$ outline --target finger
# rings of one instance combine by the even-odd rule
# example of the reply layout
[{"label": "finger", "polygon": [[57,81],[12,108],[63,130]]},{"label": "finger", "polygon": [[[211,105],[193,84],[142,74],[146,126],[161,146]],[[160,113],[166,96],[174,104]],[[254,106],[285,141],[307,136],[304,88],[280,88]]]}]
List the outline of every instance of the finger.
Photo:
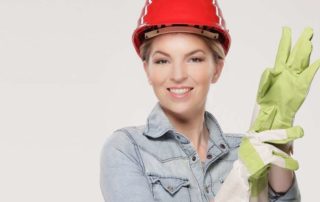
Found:
[{"label": "finger", "polygon": [[278,144],[286,144],[295,140],[299,138],[303,137],[304,133],[303,128],[299,126],[295,126],[287,129],[279,129],[269,130],[263,131],[259,133],[253,133],[249,134],[254,137],[251,138],[257,138],[262,142]]},{"label": "finger", "polygon": [[265,70],[262,75],[260,80],[257,96],[257,102],[260,103],[260,99],[264,97],[266,93],[269,89],[271,85],[270,84],[272,83],[273,77],[271,71],[271,69],[269,68]]},{"label": "finger", "polygon": [[313,29],[309,27],[303,31],[303,32],[299,38],[293,49],[291,54],[288,60],[288,64],[289,68],[293,70],[296,74],[299,74],[305,69],[309,66],[311,51],[312,53],[312,45],[311,40],[313,36]]},{"label": "finger", "polygon": [[239,157],[241,161],[246,167],[250,174],[250,176],[257,175],[271,164],[274,164],[287,169],[294,170],[298,169],[298,162],[291,157],[287,154],[276,147],[270,144],[264,143],[257,141],[244,137],[242,141],[241,145],[239,149]]},{"label": "finger", "polygon": [[298,169],[299,168],[299,164],[297,160],[294,159],[290,156],[282,152],[274,151],[273,152],[273,157],[271,161],[271,164],[277,165],[277,166],[288,169],[294,171]]},{"label": "finger", "polygon": [[[292,170],[297,170],[299,166],[298,167],[298,162],[295,160],[289,155],[278,148],[270,144],[263,143],[261,144],[252,144],[255,146],[253,146],[259,157],[263,162],[264,166],[272,164],[276,165],[280,167]],[[260,168],[262,167],[261,165]]]},{"label": "finger", "polygon": [[283,27],[282,30],[282,34],[279,45],[275,63],[275,69],[276,71],[280,71],[284,68],[289,56],[291,48],[291,29],[288,27]]},{"label": "finger", "polygon": [[304,71],[301,75],[301,82],[302,84],[305,83],[307,89],[308,88],[309,88],[314,77],[320,66],[320,59],[319,59],[316,61],[305,70]]}]

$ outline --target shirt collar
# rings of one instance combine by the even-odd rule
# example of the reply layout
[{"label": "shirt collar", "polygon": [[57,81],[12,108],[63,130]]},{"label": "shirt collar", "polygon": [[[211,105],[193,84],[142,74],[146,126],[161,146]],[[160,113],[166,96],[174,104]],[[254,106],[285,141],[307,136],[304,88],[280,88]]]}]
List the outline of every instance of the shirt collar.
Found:
[{"label": "shirt collar", "polygon": [[146,127],[144,131],[144,134],[150,137],[154,138],[158,138],[162,136],[169,131],[174,131],[174,129],[172,125],[161,107],[159,102],[157,102],[157,103],[152,110],[147,119]]},{"label": "shirt collar", "polygon": [[[154,138],[158,138],[162,136],[168,132],[175,132],[175,130],[161,107],[159,102],[157,102],[157,103],[152,110],[147,119],[146,127],[144,131],[144,135]],[[218,123],[214,116],[209,112],[205,110],[205,120],[207,127],[209,131],[209,139],[214,143],[217,145],[224,145],[226,150],[228,149],[227,143],[223,135],[221,128]]]}]

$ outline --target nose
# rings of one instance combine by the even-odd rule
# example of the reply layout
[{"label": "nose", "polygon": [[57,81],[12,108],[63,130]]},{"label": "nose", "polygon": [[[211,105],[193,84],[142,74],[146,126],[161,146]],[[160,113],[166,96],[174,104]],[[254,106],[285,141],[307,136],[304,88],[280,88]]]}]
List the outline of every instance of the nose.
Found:
[{"label": "nose", "polygon": [[172,66],[171,76],[171,80],[175,82],[180,82],[186,80],[188,76],[187,69],[183,64],[179,63],[174,63],[173,68]]}]

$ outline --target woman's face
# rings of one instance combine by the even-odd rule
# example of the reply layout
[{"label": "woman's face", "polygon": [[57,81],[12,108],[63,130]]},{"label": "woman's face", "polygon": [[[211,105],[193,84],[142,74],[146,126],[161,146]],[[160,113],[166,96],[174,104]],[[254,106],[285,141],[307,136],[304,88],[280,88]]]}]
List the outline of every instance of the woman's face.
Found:
[{"label": "woman's face", "polygon": [[219,77],[224,64],[222,60],[215,62],[212,53],[209,48],[201,38],[193,34],[179,33],[174,33],[172,34],[165,34],[155,37],[152,42],[150,49],[150,55],[149,60],[144,62],[144,68],[148,78],[149,82],[152,86],[161,106],[168,112],[177,116],[185,117],[186,116],[190,117],[200,110],[204,110],[207,95],[211,83],[215,83]]}]

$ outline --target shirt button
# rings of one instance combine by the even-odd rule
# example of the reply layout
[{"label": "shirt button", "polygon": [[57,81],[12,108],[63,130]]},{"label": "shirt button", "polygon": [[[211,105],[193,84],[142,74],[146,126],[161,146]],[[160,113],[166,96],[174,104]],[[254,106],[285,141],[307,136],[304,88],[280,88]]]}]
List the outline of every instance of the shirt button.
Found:
[{"label": "shirt button", "polygon": [[224,144],[220,144],[219,147],[224,150],[226,147],[226,145]]},{"label": "shirt button", "polygon": [[192,159],[192,161],[195,161],[196,160],[196,156],[193,156]]},{"label": "shirt button", "polygon": [[224,179],[222,178],[220,178],[219,181],[221,184],[224,183]]},{"label": "shirt button", "polygon": [[209,153],[207,156],[207,159],[211,159],[212,157],[211,153],[210,155]]}]

